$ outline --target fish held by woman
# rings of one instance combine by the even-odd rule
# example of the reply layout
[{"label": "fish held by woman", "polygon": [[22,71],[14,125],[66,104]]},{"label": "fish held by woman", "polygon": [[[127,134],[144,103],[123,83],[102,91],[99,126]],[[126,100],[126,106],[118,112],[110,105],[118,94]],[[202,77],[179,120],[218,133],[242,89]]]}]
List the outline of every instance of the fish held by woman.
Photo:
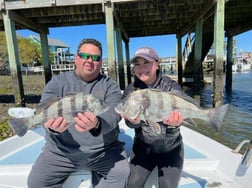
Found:
[{"label": "fish held by woman", "polygon": [[[156,89],[144,89],[142,90],[138,90],[133,92],[119,104],[115,107],[115,111],[125,117],[129,119],[134,119],[140,117],[141,120],[150,122],[150,125],[158,125],[154,122],[161,122],[163,119],[168,117],[171,111],[178,110],[183,116],[185,120],[200,119],[208,123],[215,131],[219,131],[223,121],[226,112],[228,108],[228,104],[223,105],[219,107],[214,108],[206,109],[201,108],[194,99],[188,96],[183,96],[178,94],[174,94],[170,92],[161,91]],[[154,130],[160,130],[155,128]]]},{"label": "fish held by woman", "polygon": [[46,121],[51,118],[55,118],[61,116],[67,119],[69,123],[74,123],[74,116],[79,112],[83,112],[88,111],[93,113],[96,115],[100,114],[106,111],[108,107],[104,104],[92,94],[86,94],[81,92],[79,93],[73,93],[66,96],[67,97],[50,99],[44,103],[40,104],[36,110],[33,116],[10,119],[8,123],[15,133],[19,136],[24,136],[27,131],[33,126],[37,124],[42,124]]}]

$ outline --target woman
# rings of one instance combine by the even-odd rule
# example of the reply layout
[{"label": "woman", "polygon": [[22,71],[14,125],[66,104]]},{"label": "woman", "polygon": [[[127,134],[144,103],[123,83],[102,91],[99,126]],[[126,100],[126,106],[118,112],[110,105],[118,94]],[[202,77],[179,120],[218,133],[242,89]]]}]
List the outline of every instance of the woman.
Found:
[{"label": "woman", "polygon": [[[184,151],[182,139],[179,126],[183,123],[183,117],[179,111],[172,111],[169,116],[165,118],[159,123],[161,128],[161,134],[157,134],[152,130],[147,122],[142,121],[138,118],[134,119],[125,119],[127,126],[135,129],[135,134],[130,163],[130,175],[128,183],[128,188],[143,188],[145,183],[153,169],[157,166],[158,172],[159,188],[174,188],[178,187],[178,184],[182,170],[184,158]],[[183,91],[179,85],[168,77],[162,76],[160,70],[160,61],[156,52],[151,47],[142,47],[135,52],[135,55],[131,61],[133,64],[134,82],[127,87],[124,92],[123,97],[125,97],[135,90],[141,89],[152,88],[184,95]]]}]

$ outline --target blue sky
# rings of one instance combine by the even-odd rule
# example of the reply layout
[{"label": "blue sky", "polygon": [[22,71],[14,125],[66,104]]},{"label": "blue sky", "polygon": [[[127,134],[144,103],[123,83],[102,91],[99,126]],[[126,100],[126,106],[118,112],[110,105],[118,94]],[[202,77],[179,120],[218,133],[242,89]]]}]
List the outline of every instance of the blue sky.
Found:
[{"label": "blue sky", "polygon": [[[58,39],[69,45],[71,47],[70,50],[72,53],[76,53],[77,47],[80,41],[84,38],[95,38],[101,42],[103,46],[103,58],[107,58],[106,30],[105,25],[88,25],[84,26],[64,27],[54,28],[50,28],[48,37],[51,38]],[[160,57],[170,57],[176,55],[176,35],[161,35],[163,36],[142,37],[134,38],[130,38],[130,44],[129,42],[130,52],[130,57],[132,57],[136,49],[143,46],[150,46],[156,50]],[[238,35],[234,37],[237,41],[237,51],[247,51],[252,52],[252,29],[251,31]],[[34,35],[38,35],[38,33],[35,33],[29,30],[18,30],[17,33],[23,37],[27,37],[31,34]],[[124,48],[124,42],[123,45]]]}]

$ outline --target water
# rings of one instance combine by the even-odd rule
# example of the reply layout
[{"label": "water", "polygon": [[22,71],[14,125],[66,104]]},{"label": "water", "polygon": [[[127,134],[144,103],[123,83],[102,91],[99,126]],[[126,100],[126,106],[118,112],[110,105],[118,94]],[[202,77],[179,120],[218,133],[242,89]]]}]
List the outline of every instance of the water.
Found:
[{"label": "water", "polygon": [[[242,141],[246,139],[252,139],[252,86],[251,88],[252,80],[252,69],[251,71],[239,73],[233,73],[233,77],[232,92],[229,94],[224,91],[224,95],[223,102],[225,104],[229,102],[230,106],[225,116],[223,124],[220,132],[216,133],[210,128],[202,122],[197,122],[201,125],[192,129],[194,129],[203,134],[212,138],[233,149]],[[209,106],[210,108],[212,105],[212,101],[211,97],[212,91],[212,84],[204,88],[201,92],[201,105],[205,107]]]}]

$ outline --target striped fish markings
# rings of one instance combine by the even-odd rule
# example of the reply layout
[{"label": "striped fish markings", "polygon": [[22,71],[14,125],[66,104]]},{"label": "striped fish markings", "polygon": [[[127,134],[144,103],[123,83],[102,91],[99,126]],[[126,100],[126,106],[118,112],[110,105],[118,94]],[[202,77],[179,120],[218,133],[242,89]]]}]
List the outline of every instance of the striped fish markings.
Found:
[{"label": "striped fish markings", "polygon": [[172,110],[178,110],[183,116],[185,120],[200,119],[206,122],[217,131],[220,129],[223,120],[228,107],[228,103],[217,108],[203,109],[198,105],[196,104],[195,100],[188,96],[183,96],[162,91],[154,89],[142,89],[133,92],[129,95],[119,104],[115,107],[115,111],[120,114],[129,119],[134,119],[138,117],[142,120],[148,122],[152,128],[158,134],[162,133],[160,126],[157,122],[161,122],[163,118],[167,118]]},{"label": "striped fish markings", "polygon": [[73,93],[66,96],[62,98],[53,99],[49,99],[46,103],[39,105],[35,112],[35,115],[30,117],[25,117],[21,118],[11,119],[8,122],[10,126],[18,136],[24,136],[28,129],[37,124],[42,124],[46,121],[51,118],[55,118],[61,116],[67,119],[71,123],[75,122],[73,118],[78,112],[83,112],[88,111],[93,113],[97,115],[102,113],[107,110],[107,106],[104,104],[92,94],[87,94],[80,92],[82,93]]}]

